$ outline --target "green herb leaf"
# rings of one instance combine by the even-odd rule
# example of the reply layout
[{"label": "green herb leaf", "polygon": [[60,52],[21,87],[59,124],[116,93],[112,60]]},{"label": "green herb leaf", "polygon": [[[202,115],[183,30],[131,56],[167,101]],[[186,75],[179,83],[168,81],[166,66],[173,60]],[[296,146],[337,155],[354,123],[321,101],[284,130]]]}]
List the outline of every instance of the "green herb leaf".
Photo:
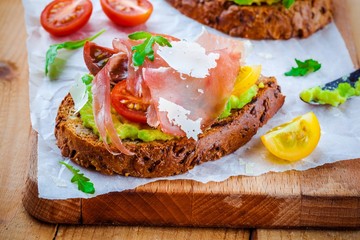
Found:
[{"label": "green herb leaf", "polygon": [[252,5],[254,2],[254,0],[233,0],[236,4],[241,5]]},{"label": "green herb leaf", "polygon": [[129,35],[128,34],[129,39],[134,40],[139,40],[147,38],[151,38],[152,36],[152,34],[148,32],[140,31],[136,32],[135,32]]},{"label": "green herb leaf", "polygon": [[94,76],[89,74],[84,74],[86,75],[83,75],[81,79],[82,79],[83,83],[86,85],[90,85],[92,83]]},{"label": "green herb leaf", "polygon": [[[231,0],[234,2],[239,5],[251,5],[255,3],[259,5],[261,4],[261,1],[256,1],[256,2],[253,0]],[[295,2],[295,0],[282,0],[282,2],[282,3],[288,10]],[[271,3],[277,3],[281,1],[281,0],[276,0],[278,1],[274,1]],[[266,2],[265,0],[264,2]]]},{"label": "green herb leaf", "polygon": [[172,47],[169,41],[165,38],[161,36],[155,36],[150,33],[141,31],[128,35],[129,39],[134,40],[141,40],[146,39],[140,44],[132,47],[133,55],[132,59],[134,64],[134,66],[141,66],[144,62],[147,57],[150,61],[154,61],[154,56],[153,45],[156,43],[161,46],[165,46]]},{"label": "green herb leaf", "polygon": [[311,59],[306,60],[303,62],[297,59],[295,59],[296,62],[298,66],[296,67],[291,67],[293,68],[289,71],[285,73],[285,76],[304,76],[310,73],[318,71],[321,67],[321,65],[318,61]]},{"label": "green herb leaf", "polygon": [[283,0],[283,4],[288,10],[295,2],[295,0]]},{"label": "green herb leaf", "polygon": [[64,47],[60,45],[62,44],[55,44],[50,46],[46,53],[45,70],[45,75],[47,75],[49,71],[49,66],[54,62],[57,55],[58,48],[59,49],[63,48]]},{"label": "green herb leaf", "polygon": [[106,31],[102,30],[96,34],[95,35],[81,40],[75,41],[70,41],[57,44],[50,45],[50,46],[46,53],[45,68],[45,75],[47,75],[49,71],[50,66],[53,64],[58,53],[58,50],[63,49],[72,50],[77,49],[84,46],[84,44],[88,41],[92,41]]},{"label": "green herb leaf", "polygon": [[68,164],[63,161],[61,161],[58,163],[65,165],[74,175],[71,180],[72,183],[77,182],[78,187],[78,191],[79,190],[85,193],[89,193],[91,194],[95,193],[95,189],[93,184],[90,180],[89,178],[85,177],[83,173],[78,173],[81,171],[78,169],[76,169],[72,166]]}]

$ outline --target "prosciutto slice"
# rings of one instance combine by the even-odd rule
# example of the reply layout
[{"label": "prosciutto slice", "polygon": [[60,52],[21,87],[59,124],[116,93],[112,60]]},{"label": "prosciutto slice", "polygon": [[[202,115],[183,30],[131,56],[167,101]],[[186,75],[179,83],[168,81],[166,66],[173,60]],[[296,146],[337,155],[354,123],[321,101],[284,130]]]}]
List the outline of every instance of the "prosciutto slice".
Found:
[{"label": "prosciutto slice", "polygon": [[128,73],[126,81],[127,81],[127,90],[135,96],[143,98],[145,102],[149,101],[151,97],[150,96],[149,90],[147,86],[144,82],[142,74],[142,68],[157,67],[167,64],[157,55],[155,56],[155,60],[153,61],[146,60],[143,65],[138,67],[134,66],[132,59],[132,52],[131,48],[139,43],[139,42],[127,39],[113,39],[113,47],[118,51],[126,53],[128,58],[128,63],[127,65]]},{"label": "prosciutto slice", "polygon": [[175,105],[172,105],[167,112],[162,108],[159,103],[162,98],[175,104],[180,108],[186,110],[186,116],[190,122],[196,123],[200,121],[200,127],[203,131],[210,126],[218,117],[223,111],[230,96],[240,68],[240,61],[244,48],[241,42],[205,33],[199,37],[198,42],[206,47],[206,54],[215,53],[219,55],[216,66],[209,70],[209,74],[203,78],[193,77],[189,75],[181,73],[174,69],[169,67],[149,68],[143,69],[143,78],[150,91],[152,107],[148,109],[148,124],[156,128],[159,123],[162,130],[167,133],[179,136],[187,136],[193,137],[193,135],[187,133],[187,131],[196,131],[197,127],[193,129],[182,126],[177,123],[178,119],[169,118],[169,113]]},{"label": "prosciutto slice", "polygon": [[[244,51],[244,47],[242,42],[214,35],[204,32],[198,39],[196,44],[179,43],[178,39],[172,38],[168,39],[188,47],[184,51],[184,56],[193,54],[199,61],[192,60],[190,65],[188,60],[175,57],[171,52],[166,53],[172,60],[166,59],[163,50],[155,44],[153,48],[155,57],[154,61],[146,60],[142,66],[134,67],[132,60],[132,47],[140,42],[127,39],[114,39],[113,44],[114,49],[121,54],[126,54],[128,59],[127,68],[127,90],[135,96],[143,99],[144,103],[150,104],[147,113],[147,123],[151,126],[156,128],[160,127],[163,132],[178,136],[185,136],[197,139],[197,135],[210,126],[222,112],[230,96],[240,68],[240,61]],[[110,110],[111,106],[110,95],[110,73],[115,71],[111,68],[116,65],[116,55],[113,55],[105,66],[95,77],[92,88],[93,96],[93,107],[95,118],[95,122],[99,130],[100,135],[109,151],[115,154],[110,148],[106,140],[108,136],[115,147],[124,154],[133,154],[125,148],[117,134],[112,121]],[[183,64],[187,65],[184,71],[176,67]],[[202,61],[208,57],[212,58],[205,65]],[[179,49],[171,48],[175,50],[179,53]]]},{"label": "prosciutto slice", "polygon": [[[127,54],[128,61],[127,68],[128,72],[126,82],[127,80],[127,90],[135,96],[143,98],[144,101],[147,102],[151,99],[150,93],[148,87],[144,81],[142,73],[142,69],[153,68],[157,68],[166,66],[170,66],[157,54],[158,48],[157,44],[153,45],[154,55],[154,62],[147,59],[144,62],[142,66],[134,66],[132,59],[132,47],[141,43],[143,41],[138,41],[127,39],[121,39],[115,38],[112,43],[114,50],[120,52]],[[166,38],[170,41],[178,41],[180,40],[172,36],[164,35],[160,35]]]},{"label": "prosciutto slice", "polygon": [[122,153],[129,155],[134,154],[127,149],[126,149],[123,144],[117,133],[112,120],[111,111],[110,86],[110,78],[109,74],[112,72],[109,68],[113,66],[112,62],[117,60],[115,55],[110,58],[108,63],[97,73],[92,83],[93,104],[93,108],[95,123],[99,131],[99,134],[105,145],[106,149],[110,152],[115,155],[120,153],[111,150],[107,141],[108,137],[113,145]]}]

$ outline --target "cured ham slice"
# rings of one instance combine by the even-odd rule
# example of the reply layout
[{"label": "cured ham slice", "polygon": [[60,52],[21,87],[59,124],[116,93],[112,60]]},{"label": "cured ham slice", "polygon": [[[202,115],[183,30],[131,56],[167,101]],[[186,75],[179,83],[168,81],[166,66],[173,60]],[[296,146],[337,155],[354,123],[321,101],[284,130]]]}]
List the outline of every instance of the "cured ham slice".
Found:
[{"label": "cured ham slice", "polygon": [[98,129],[99,134],[105,145],[106,149],[114,155],[118,153],[111,150],[107,142],[108,137],[113,145],[122,153],[129,155],[133,155],[129,150],[125,148],[122,142],[117,133],[113,123],[111,114],[110,83],[110,78],[109,73],[112,72],[109,68],[113,64],[110,62],[118,60],[114,56],[109,59],[109,61],[96,75],[92,83],[93,104],[93,108],[95,123]]},{"label": "cured ham slice", "polygon": [[128,59],[127,68],[128,72],[126,82],[127,80],[127,90],[135,96],[138,97],[142,97],[146,103],[150,98],[149,91],[143,80],[142,71],[143,68],[153,67],[157,67],[166,64],[157,55],[155,60],[153,61],[146,60],[143,65],[138,67],[134,66],[132,59],[132,52],[131,48],[139,43],[139,42],[127,39],[113,39],[113,47],[118,51],[126,53]]},{"label": "cured ham slice", "polygon": [[[148,109],[148,115],[152,117],[148,119],[148,124],[156,128],[158,123],[162,130],[167,133],[179,136],[186,136],[195,138],[193,134],[188,133],[192,131],[198,134],[197,129],[205,130],[217,119],[224,109],[233,89],[234,84],[240,68],[240,61],[244,48],[241,42],[205,33],[199,37],[199,42],[206,46],[206,54],[210,55],[211,53],[218,54],[215,67],[211,68],[206,76],[202,78],[195,77],[170,67],[148,68],[143,68],[143,78],[151,93],[151,103],[152,107]],[[178,122],[184,122],[184,117],[179,116],[179,119],[169,118],[169,114],[177,105],[179,109],[187,110],[186,116],[189,124],[194,123],[193,127],[183,126]],[[168,107],[167,111],[159,104],[161,99],[163,99],[174,104]],[[179,59],[180,65],[185,64],[186,59]],[[200,127],[195,125],[200,122]],[[196,67],[202,64],[200,61]],[[157,115],[156,119],[153,115]],[[168,51],[175,51],[173,49]],[[189,51],[196,51],[194,49]]]},{"label": "cured ham slice", "polygon": [[[143,99],[144,103],[150,104],[147,113],[147,123],[154,128],[160,127],[163,132],[174,135],[197,139],[197,135],[214,123],[223,110],[230,96],[240,69],[240,62],[244,49],[242,42],[209,34],[205,31],[196,42],[181,41],[171,37],[173,47],[165,47],[153,46],[155,60],[151,61],[147,59],[141,67],[134,66],[132,60],[132,47],[140,42],[127,39],[115,39],[112,44],[119,56],[126,54],[128,60],[127,65],[127,90],[135,96]],[[132,154],[123,145],[117,134],[112,122],[110,110],[110,73],[115,71],[111,68],[116,65],[116,55],[113,55],[105,66],[95,77],[93,84],[93,108],[97,127],[107,149],[112,152],[106,141],[107,137],[123,154]]]},{"label": "cured ham slice", "polygon": [[[127,68],[128,72],[127,83],[127,90],[135,96],[138,97],[142,97],[145,102],[148,102],[151,98],[148,87],[144,82],[142,74],[142,69],[151,68],[157,68],[161,67],[168,66],[167,62],[162,59],[157,52],[159,47],[155,44],[153,47],[154,53],[154,60],[152,61],[146,59],[142,66],[134,66],[132,58],[132,47],[138,45],[143,41],[138,41],[127,39],[117,39],[117,38],[113,40],[113,47],[115,51],[122,52],[127,54],[128,61]],[[160,35],[166,38],[170,41],[180,41],[176,38],[171,36],[164,35]]]}]

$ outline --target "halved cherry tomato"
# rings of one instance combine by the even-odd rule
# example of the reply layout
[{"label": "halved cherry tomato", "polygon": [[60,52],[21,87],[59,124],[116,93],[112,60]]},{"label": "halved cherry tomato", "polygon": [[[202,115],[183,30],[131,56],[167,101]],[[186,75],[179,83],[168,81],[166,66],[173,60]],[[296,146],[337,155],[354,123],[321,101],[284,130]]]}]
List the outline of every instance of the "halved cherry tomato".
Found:
[{"label": "halved cherry tomato", "polygon": [[104,12],[108,17],[111,20],[116,24],[120,26],[130,27],[139,25],[145,23],[148,19],[153,11],[153,7],[151,3],[147,0],[101,0],[101,5]]},{"label": "halved cherry tomato", "polygon": [[261,65],[256,65],[254,66],[245,66],[241,67],[240,72],[236,80],[232,95],[239,96],[244,93],[257,82],[261,74]]},{"label": "halved cherry tomato", "polygon": [[113,49],[108,48],[100,46],[92,42],[86,42],[84,46],[83,55],[85,63],[87,67],[91,74],[95,75],[104,67],[108,60],[112,55],[116,53],[117,52]]},{"label": "halved cherry tomato", "polygon": [[57,36],[65,36],[71,34],[75,32],[85,25],[88,21],[92,13],[93,6],[90,0],[56,0],[49,3],[41,13],[41,24],[44,28],[47,31],[51,34]]},{"label": "halved cherry tomato", "polygon": [[290,161],[296,161],[306,157],[315,149],[319,141],[321,133],[320,125],[318,120],[316,116],[312,111],[301,116],[297,117],[291,121],[274,128],[261,137],[262,142],[269,151],[276,156],[282,159]]},{"label": "halved cherry tomato", "polygon": [[122,81],[117,84],[113,87],[111,94],[111,101],[112,105],[117,112],[122,116],[126,118],[131,121],[139,123],[146,123],[147,121],[146,114],[146,110],[149,105],[143,102],[141,98],[138,98],[130,94],[126,89],[126,81]]}]

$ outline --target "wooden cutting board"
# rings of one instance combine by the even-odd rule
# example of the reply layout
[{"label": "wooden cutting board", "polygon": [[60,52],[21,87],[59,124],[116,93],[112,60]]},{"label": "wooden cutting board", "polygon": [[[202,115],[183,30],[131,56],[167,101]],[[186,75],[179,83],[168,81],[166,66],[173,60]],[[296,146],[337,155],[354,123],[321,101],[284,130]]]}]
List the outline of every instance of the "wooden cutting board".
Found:
[{"label": "wooden cutting board", "polygon": [[[187,180],[167,181],[161,181],[148,184],[129,191],[111,193],[88,199],[49,200],[38,198],[37,177],[37,143],[36,134],[32,133],[31,140],[33,151],[30,157],[30,168],[23,199],[24,208],[35,218],[52,223],[85,224],[104,224],[174,226],[229,227],[261,228],[300,227],[339,227],[356,228],[360,227],[360,159],[342,161],[301,172],[297,171],[289,171],[282,173],[269,173],[256,177],[237,176],[220,183],[212,182],[205,184]],[[349,30],[346,11],[340,1],[334,1],[336,10],[335,17],[336,22],[346,42],[355,65],[358,66],[351,34]]]}]

